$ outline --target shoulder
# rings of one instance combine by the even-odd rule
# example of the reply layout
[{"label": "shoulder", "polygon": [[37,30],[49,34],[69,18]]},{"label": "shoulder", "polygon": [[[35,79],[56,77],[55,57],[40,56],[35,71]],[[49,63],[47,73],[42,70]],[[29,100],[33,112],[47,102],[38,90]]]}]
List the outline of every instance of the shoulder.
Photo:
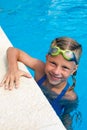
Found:
[{"label": "shoulder", "polygon": [[74,101],[78,98],[76,93],[72,90],[73,91],[67,91],[66,96],[67,99],[73,101]]},{"label": "shoulder", "polygon": [[37,60],[34,68],[35,68],[36,71],[43,71],[45,68],[45,63],[40,60]]},{"label": "shoulder", "polygon": [[74,110],[78,107],[78,97],[74,91],[70,91],[66,93],[65,97],[62,101],[62,103],[65,107],[65,113],[68,113]]},{"label": "shoulder", "polygon": [[35,68],[35,77],[34,77],[37,82],[45,73],[45,63],[39,60],[36,61],[38,62],[34,68]]}]

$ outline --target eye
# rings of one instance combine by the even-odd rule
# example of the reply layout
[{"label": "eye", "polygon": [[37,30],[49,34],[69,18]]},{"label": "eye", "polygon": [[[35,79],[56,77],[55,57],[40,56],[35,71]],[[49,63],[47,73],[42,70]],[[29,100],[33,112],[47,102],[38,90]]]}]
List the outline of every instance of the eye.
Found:
[{"label": "eye", "polygon": [[70,70],[70,68],[66,66],[62,66],[63,69],[66,70]]},{"label": "eye", "polygon": [[51,64],[55,64],[55,62],[50,62]]},{"label": "eye", "polygon": [[50,60],[50,64],[54,66],[55,65],[56,67],[56,63],[51,61]]}]

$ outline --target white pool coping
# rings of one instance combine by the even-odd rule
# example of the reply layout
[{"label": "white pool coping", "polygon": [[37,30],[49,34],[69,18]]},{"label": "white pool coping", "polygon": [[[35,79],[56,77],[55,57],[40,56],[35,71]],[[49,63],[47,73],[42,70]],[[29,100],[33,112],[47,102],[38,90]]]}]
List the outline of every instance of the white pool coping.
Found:
[{"label": "white pool coping", "polygon": [[[65,128],[62,123],[61,121],[55,113],[40,89],[33,78],[33,77],[29,79],[24,77],[23,76],[20,80],[20,87],[17,89],[14,88],[12,91],[5,90],[2,86],[0,89],[0,130],[65,130]],[[6,72],[7,68],[6,51],[9,46],[13,46],[6,35],[1,27],[0,28],[0,83],[2,79]],[[22,63],[18,63],[20,68],[21,69],[27,72],[29,72],[26,67]]]}]

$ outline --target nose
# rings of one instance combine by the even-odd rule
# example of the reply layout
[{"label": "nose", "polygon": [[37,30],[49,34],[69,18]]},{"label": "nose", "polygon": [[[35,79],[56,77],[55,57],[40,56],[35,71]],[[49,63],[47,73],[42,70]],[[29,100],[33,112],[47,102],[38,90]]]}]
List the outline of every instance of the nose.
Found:
[{"label": "nose", "polygon": [[55,68],[54,67],[53,73],[56,75],[61,75],[62,71],[60,67],[59,66]]}]

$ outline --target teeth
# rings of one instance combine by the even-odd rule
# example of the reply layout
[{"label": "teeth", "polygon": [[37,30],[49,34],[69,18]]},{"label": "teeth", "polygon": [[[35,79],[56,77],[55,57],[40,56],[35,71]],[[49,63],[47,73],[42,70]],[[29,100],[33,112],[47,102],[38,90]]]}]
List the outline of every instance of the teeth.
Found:
[{"label": "teeth", "polygon": [[61,76],[57,75],[51,75],[52,77],[57,78],[61,78]]},{"label": "teeth", "polygon": [[56,76],[52,76],[56,78],[60,78],[62,77]]}]

